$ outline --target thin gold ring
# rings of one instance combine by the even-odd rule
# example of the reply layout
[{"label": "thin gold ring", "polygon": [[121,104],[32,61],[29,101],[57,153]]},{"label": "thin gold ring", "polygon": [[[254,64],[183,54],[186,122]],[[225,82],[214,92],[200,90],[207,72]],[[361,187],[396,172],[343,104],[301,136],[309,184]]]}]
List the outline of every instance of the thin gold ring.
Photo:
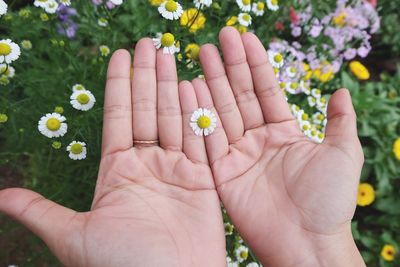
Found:
[{"label": "thin gold ring", "polygon": [[150,141],[144,140],[133,140],[133,144],[136,145],[154,145],[159,143],[159,140],[148,140]]}]

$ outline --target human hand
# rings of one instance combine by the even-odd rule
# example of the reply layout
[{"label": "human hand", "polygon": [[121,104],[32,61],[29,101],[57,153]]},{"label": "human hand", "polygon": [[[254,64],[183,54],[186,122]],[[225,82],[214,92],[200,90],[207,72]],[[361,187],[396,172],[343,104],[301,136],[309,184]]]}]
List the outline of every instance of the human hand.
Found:
[{"label": "human hand", "polygon": [[[114,53],[109,65],[105,97],[102,156],[92,208],[89,212],[79,213],[59,205],[31,191],[23,189],[7,189],[0,191],[0,211],[10,215],[25,225],[45,241],[48,246],[63,264],[67,266],[103,267],[126,266],[225,266],[225,239],[220,204],[208,163],[203,137],[195,136],[188,123],[191,112],[198,108],[194,91],[186,88],[191,84],[183,82],[178,90],[177,76],[174,57],[156,51],[151,39],[145,38],[137,43],[134,61],[134,75],[132,84],[130,78],[131,57],[127,51],[120,50]],[[138,140],[145,141],[159,140],[161,144],[144,144]]]},{"label": "human hand", "polygon": [[348,90],[342,89],[333,94],[328,105],[328,121],[325,141],[321,144],[316,144],[304,136],[291,113],[288,104],[280,90],[266,52],[258,38],[250,32],[240,36],[237,30],[231,27],[226,27],[220,33],[220,39],[225,65],[221,61],[217,48],[209,44],[201,47],[200,57],[207,84],[199,79],[193,81],[197,96],[198,102],[201,107],[215,108],[224,127],[206,138],[206,146],[218,193],[234,225],[265,266],[365,266],[351,236],[351,222],[356,206],[356,199],[360,173],[363,163],[363,152],[357,136],[356,117]]}]

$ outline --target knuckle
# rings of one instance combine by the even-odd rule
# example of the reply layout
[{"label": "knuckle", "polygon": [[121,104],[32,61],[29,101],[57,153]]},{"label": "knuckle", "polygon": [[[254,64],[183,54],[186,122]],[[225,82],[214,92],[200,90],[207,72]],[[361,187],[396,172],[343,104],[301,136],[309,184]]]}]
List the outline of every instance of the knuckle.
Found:
[{"label": "knuckle", "polygon": [[231,113],[235,111],[237,108],[236,103],[230,102],[222,104],[217,107],[218,113],[222,115],[227,113]]},{"label": "knuckle", "polygon": [[136,111],[155,111],[157,106],[157,105],[156,101],[151,99],[145,98],[140,98],[142,99],[137,99],[133,101],[132,106],[133,104],[133,110]]},{"label": "knuckle", "polygon": [[104,111],[104,117],[108,119],[113,119],[126,118],[131,112],[131,107],[126,105],[112,105],[108,106],[105,106]]},{"label": "knuckle", "polygon": [[267,98],[272,97],[282,92],[279,86],[275,84],[273,85],[267,86],[267,85],[259,89],[257,93],[260,98]]}]

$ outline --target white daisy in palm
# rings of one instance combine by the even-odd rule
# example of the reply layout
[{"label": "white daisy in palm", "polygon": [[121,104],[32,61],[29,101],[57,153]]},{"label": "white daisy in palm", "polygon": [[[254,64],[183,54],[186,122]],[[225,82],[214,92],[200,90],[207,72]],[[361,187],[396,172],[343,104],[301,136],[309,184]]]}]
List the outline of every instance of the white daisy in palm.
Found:
[{"label": "white daisy in palm", "polygon": [[324,121],[325,117],[322,113],[318,112],[317,112],[313,114],[312,119],[313,119],[313,123],[317,124],[321,124]]},{"label": "white daisy in palm", "polygon": [[317,100],[316,98],[312,96],[308,96],[307,99],[308,103],[310,107],[314,107],[316,105],[317,101]]},{"label": "white daisy in palm", "polygon": [[166,54],[172,54],[176,53],[180,51],[180,49],[176,44],[175,38],[173,34],[169,33],[163,33],[165,34],[158,33],[156,38],[153,38],[153,42],[157,49],[163,47],[163,53]]},{"label": "white daisy in palm", "polygon": [[194,0],[195,7],[198,9],[200,9],[202,7],[207,7],[211,6],[212,2],[212,0]]},{"label": "white daisy in palm", "polygon": [[252,262],[246,265],[248,266],[245,267],[260,267],[260,265],[259,264],[255,262]]},{"label": "white daisy in palm", "polygon": [[315,97],[316,98],[320,98],[321,96],[321,90],[316,88],[315,88],[311,90],[311,95]]},{"label": "white daisy in palm", "polygon": [[69,0],[59,0],[60,4],[62,4],[66,6],[70,6],[71,5],[71,1]]},{"label": "white daisy in palm", "polygon": [[217,124],[217,119],[215,115],[209,110],[205,108],[200,108],[196,110],[195,110],[192,115],[190,121],[190,125],[195,134],[199,136],[207,136],[214,132],[216,128]]},{"label": "white daisy in palm", "polygon": [[300,128],[304,133],[306,135],[310,135],[311,129],[311,125],[309,121],[307,120],[302,120],[298,123],[300,124]]},{"label": "white daisy in palm", "polygon": [[2,0],[0,0],[0,16],[5,14],[7,13],[7,9],[8,7],[6,3]]},{"label": "white daisy in palm", "polygon": [[248,248],[242,245],[238,247],[235,251],[235,255],[238,262],[240,263],[246,260],[247,260],[249,253],[249,252]]},{"label": "white daisy in palm", "polygon": [[1,76],[4,75],[8,77],[9,78],[13,78],[15,74],[15,70],[12,66],[5,64],[0,64],[0,74]]},{"label": "white daisy in palm", "polygon": [[299,88],[299,83],[295,82],[290,82],[286,83],[286,88],[285,88],[288,93],[293,94],[297,94],[299,92],[300,86]]},{"label": "white daisy in palm", "polygon": [[35,6],[38,7],[45,8],[47,4],[50,0],[35,0],[34,3]]},{"label": "white daisy in palm", "polygon": [[245,12],[249,12],[251,9],[251,0],[236,0],[237,3],[240,9]]},{"label": "white daisy in palm", "polygon": [[73,92],[73,93],[70,98],[71,100],[70,102],[73,107],[78,110],[87,111],[91,109],[94,105],[96,101],[96,100],[94,96],[90,91],[86,90],[80,90]]},{"label": "white daisy in palm", "polygon": [[240,25],[247,27],[250,25],[251,25],[252,21],[251,15],[247,13],[240,13],[238,16],[238,21]]},{"label": "white daisy in palm", "polygon": [[39,120],[38,125],[38,130],[44,135],[49,138],[58,137],[64,136],[67,132],[67,124],[65,123],[66,119],[65,117],[57,113],[48,113]]},{"label": "white daisy in palm", "polygon": [[295,67],[294,66],[290,66],[286,68],[285,71],[288,77],[293,78],[297,75],[297,71]]},{"label": "white daisy in palm", "polygon": [[56,13],[57,9],[58,9],[59,5],[55,0],[48,0],[46,6],[45,5],[44,9],[47,13],[52,14]]},{"label": "white daisy in palm", "polygon": [[21,53],[20,51],[20,47],[9,39],[2,39],[4,40],[0,40],[0,63],[2,63],[4,62],[8,64],[18,59]]},{"label": "white daisy in palm", "polygon": [[265,7],[265,3],[260,1],[256,3],[253,3],[252,8],[253,14],[254,12],[256,16],[262,16],[264,13]]},{"label": "white daisy in palm", "polygon": [[270,64],[275,68],[281,68],[283,66],[284,62],[283,55],[278,52],[274,52],[276,51],[269,50],[268,52],[268,56]]},{"label": "white daisy in palm", "polygon": [[159,13],[165,18],[171,20],[176,20],[180,18],[183,12],[183,9],[181,5],[176,1],[172,0],[167,0],[169,1],[164,1],[158,8]]},{"label": "white daisy in palm", "polygon": [[275,11],[279,9],[278,0],[266,0],[267,5],[268,9],[273,10],[271,11]]},{"label": "white daisy in palm", "polygon": [[228,256],[226,259],[227,263],[227,267],[239,267],[239,263],[234,261]]},{"label": "white daisy in palm", "polygon": [[84,142],[74,141],[68,145],[66,150],[69,152],[69,157],[74,160],[81,160],[86,158],[87,152],[86,144]]},{"label": "white daisy in palm", "polygon": [[86,90],[86,88],[81,84],[75,84],[72,88],[73,92],[84,90]]}]

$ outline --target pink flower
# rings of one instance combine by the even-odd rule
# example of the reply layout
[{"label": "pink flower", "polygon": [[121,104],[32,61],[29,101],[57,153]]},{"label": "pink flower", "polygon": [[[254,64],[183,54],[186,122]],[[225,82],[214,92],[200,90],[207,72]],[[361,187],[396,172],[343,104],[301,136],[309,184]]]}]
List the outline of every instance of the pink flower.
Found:
[{"label": "pink flower", "polygon": [[290,7],[290,13],[291,23],[295,25],[298,24],[299,20],[298,16],[296,12],[293,7]]}]

